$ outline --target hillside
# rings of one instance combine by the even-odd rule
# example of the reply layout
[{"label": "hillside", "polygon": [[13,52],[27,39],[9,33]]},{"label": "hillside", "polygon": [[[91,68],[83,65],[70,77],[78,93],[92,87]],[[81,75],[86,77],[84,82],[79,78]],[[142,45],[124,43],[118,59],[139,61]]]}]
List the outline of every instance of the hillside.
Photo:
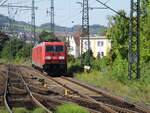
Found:
[{"label": "hillside", "polygon": [[[0,15],[0,27],[4,29],[2,30],[9,30],[9,26],[10,20],[12,24],[13,24],[11,29],[16,32],[30,32],[31,28],[30,29],[31,25],[23,21],[20,21],[12,20],[8,17],[3,15]],[[71,34],[76,31],[80,29],[81,29],[81,25],[75,25],[72,27],[65,27],[57,25],[55,27],[55,31],[58,33],[67,33]],[[90,34],[93,35],[100,34],[102,30],[106,28],[105,26],[100,25],[96,24],[98,25],[91,25],[90,28]],[[36,26],[37,30],[37,32],[41,32],[43,30],[48,30],[49,32],[50,27],[50,23],[46,23],[44,24],[40,25],[42,26]]]},{"label": "hillside", "polygon": [[[75,25],[72,27],[64,27],[56,25],[55,27],[55,31],[59,32],[63,32],[72,33],[80,29],[81,29],[82,26],[80,25]],[[101,25],[95,24],[96,25],[91,25],[90,28],[90,34],[93,35],[100,34],[101,30],[100,32],[101,28],[102,30],[106,28],[106,27]],[[39,27],[41,28],[44,29],[48,29],[46,30],[50,29],[50,23],[45,23],[47,24],[43,24]]]}]

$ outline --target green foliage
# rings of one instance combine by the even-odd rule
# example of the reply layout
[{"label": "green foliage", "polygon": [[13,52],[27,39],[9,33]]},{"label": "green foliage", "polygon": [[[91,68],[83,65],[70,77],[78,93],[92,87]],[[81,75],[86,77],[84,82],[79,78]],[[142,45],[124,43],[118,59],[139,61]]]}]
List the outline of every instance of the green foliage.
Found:
[{"label": "green foliage", "polygon": [[105,28],[100,28],[99,33],[100,35],[105,36],[107,32],[107,29]]},{"label": "green foliage", "polygon": [[39,36],[39,42],[49,42],[47,41],[51,42],[58,41],[62,41],[58,39],[59,38],[54,35],[54,34],[44,31],[43,30]]},{"label": "green foliage", "polygon": [[127,78],[127,62],[119,58],[117,58],[111,70],[108,70],[108,72],[102,72],[94,70],[93,70],[89,73],[76,73],[75,76],[76,79],[80,80],[97,87],[101,87],[101,88],[106,90],[112,93],[126,98],[130,100],[131,101],[135,102],[137,105],[138,101],[140,103],[144,103],[148,105],[150,105],[150,83],[149,85],[150,81],[150,62],[141,66],[141,75],[142,75],[140,80],[135,80],[129,81]]},{"label": "green foliage", "polygon": [[[83,56],[82,54],[83,61],[83,64],[86,65],[88,65],[88,61],[90,60],[91,61],[94,59],[92,50],[91,49],[88,53],[88,51],[84,52]],[[90,59],[89,60],[89,55],[90,55]]]},{"label": "green foliage", "polygon": [[0,52],[2,50],[4,45],[7,40],[9,40],[8,36],[4,33],[2,32],[0,32]]},{"label": "green foliage", "polygon": [[0,113],[9,113],[5,107],[0,107]]},{"label": "green foliage", "polygon": [[109,62],[109,57],[105,56],[107,57],[103,57],[101,60],[100,58],[94,59],[92,61],[92,69],[97,70],[101,71],[100,70],[102,71],[104,68],[107,70]]},{"label": "green foliage", "polygon": [[56,109],[54,113],[90,113],[88,111],[81,107],[76,105],[70,104],[67,104],[63,105],[56,107]]},{"label": "green foliage", "polygon": [[[140,42],[140,52],[141,66],[140,64],[141,70],[141,77],[139,81],[135,79],[131,81],[128,80],[128,47],[129,27],[129,20],[124,11],[120,11],[119,13],[124,16],[126,17],[126,19],[118,15],[110,17],[109,19],[109,23],[110,27],[107,31],[107,35],[112,41],[112,49],[109,53],[108,56],[101,59],[98,58],[92,61],[93,70],[89,73],[77,73],[76,79],[84,81],[95,86],[98,86],[103,88],[113,93],[118,95],[123,96],[135,102],[144,103],[148,105],[150,105],[150,75],[150,32],[149,28],[150,24],[150,11],[149,13],[150,7],[150,0],[142,0],[141,13],[141,28],[140,37],[141,35]],[[107,68],[109,70],[103,72],[100,70],[103,68]]]},{"label": "green foliage", "polygon": [[24,42],[25,41],[23,41],[19,39],[13,39],[13,40],[5,42],[4,46],[3,47],[2,51],[0,51],[0,57],[3,59],[12,60],[16,62],[23,62],[27,60],[29,60],[29,59],[31,52],[32,45]]},{"label": "green foliage", "polygon": [[[119,54],[120,54],[123,59],[127,59],[128,53],[128,45],[129,29],[129,19],[126,19],[118,15],[114,16],[112,16],[109,20],[110,25],[111,27],[107,30],[107,34],[108,38],[110,38],[112,41],[112,50],[116,55]],[[126,13],[123,11],[118,12],[125,17],[126,17]]]},{"label": "green foliage", "polygon": [[150,0],[142,0],[142,12],[143,10],[142,15],[143,15],[141,19],[141,41],[140,39],[141,45],[141,49],[140,47],[141,51],[141,57],[142,63],[146,63],[146,62],[150,61],[150,45],[149,47],[150,43],[150,37],[149,39],[150,33],[149,27],[150,25],[150,11],[149,13],[150,7]]},{"label": "green foliage", "polygon": [[27,44],[25,43],[23,47],[18,51],[16,55],[18,59],[19,58],[28,58],[30,56],[31,52],[32,45],[31,44]]},{"label": "green foliage", "polygon": [[75,62],[75,59],[73,55],[68,55],[68,61],[70,62],[72,62],[70,61]]},{"label": "green foliage", "polygon": [[47,111],[43,110],[45,109],[40,108],[36,108],[32,113],[47,113]]},{"label": "green foliage", "polygon": [[78,72],[78,73],[83,71],[82,66],[81,68],[81,63],[79,59],[75,59],[75,60],[72,61],[72,60],[68,62],[67,66],[68,64],[67,68],[68,66],[67,72],[69,76],[73,76],[73,74]]},{"label": "green foliage", "polygon": [[126,83],[127,80],[128,82],[128,77],[127,79],[128,73],[127,74],[128,70],[128,64],[126,59],[122,59],[121,56],[118,55],[113,64],[112,67],[110,75],[116,79],[118,81],[124,84]]},{"label": "green foliage", "polygon": [[13,111],[15,113],[28,113],[30,112],[26,109],[22,107],[18,108],[13,108],[12,112]]},{"label": "green foliage", "polygon": [[9,41],[6,43],[2,51],[1,56],[5,58],[9,58],[8,57],[11,53],[11,58],[15,58],[17,53],[23,46],[23,41],[22,41],[18,39],[15,39],[11,40],[11,42]]}]

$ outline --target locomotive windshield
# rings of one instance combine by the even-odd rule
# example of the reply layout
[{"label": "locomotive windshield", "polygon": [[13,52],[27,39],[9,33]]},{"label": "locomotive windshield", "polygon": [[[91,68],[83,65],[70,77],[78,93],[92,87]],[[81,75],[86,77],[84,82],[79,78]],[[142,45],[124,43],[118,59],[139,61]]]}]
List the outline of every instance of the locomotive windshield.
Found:
[{"label": "locomotive windshield", "polygon": [[64,46],[60,45],[55,45],[57,46],[48,45],[50,46],[46,46],[46,52],[64,52]]}]

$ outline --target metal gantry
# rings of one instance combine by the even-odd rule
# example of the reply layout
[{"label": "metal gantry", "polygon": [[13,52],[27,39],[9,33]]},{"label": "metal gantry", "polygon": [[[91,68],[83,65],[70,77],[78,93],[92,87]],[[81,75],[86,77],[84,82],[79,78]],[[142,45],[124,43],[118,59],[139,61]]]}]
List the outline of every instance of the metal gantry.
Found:
[{"label": "metal gantry", "polygon": [[51,33],[54,34],[54,0],[51,0]]},{"label": "metal gantry", "polygon": [[129,48],[128,63],[129,61],[128,70],[128,75],[130,80],[134,79],[133,78],[133,75],[136,74],[136,79],[140,79],[140,0],[131,0],[131,5],[130,20],[130,28],[129,43]]},{"label": "metal gantry", "polygon": [[51,11],[47,10],[47,14],[51,15],[50,16],[50,30],[53,35],[55,31],[55,26],[54,15],[55,17],[54,10],[54,0],[51,0],[51,5],[50,10]]},{"label": "metal gantry", "polygon": [[35,2],[36,1],[32,0],[32,7],[31,20],[31,29],[32,35],[32,39],[34,42],[35,45],[37,38],[36,40],[36,36],[35,29],[36,29],[35,24]]},{"label": "metal gantry", "polygon": [[[26,10],[31,10],[32,11],[31,16],[31,29],[32,37],[31,42],[35,41],[34,42],[35,44],[36,41],[35,36],[36,38],[35,27],[36,29],[35,24],[35,10],[39,9],[37,8],[39,7],[35,7],[34,8],[35,4],[34,0],[32,0],[32,6],[23,6],[10,4],[6,5],[4,4],[5,2],[4,3],[0,5],[0,7],[4,7],[8,8],[8,12],[9,16],[11,15],[10,12],[10,8],[22,8]],[[12,48],[11,50],[12,46],[11,48],[12,44],[11,46],[11,39],[10,41],[10,60],[12,57]],[[12,29],[12,23],[11,25],[12,21],[11,23],[12,19],[10,19],[10,24],[9,28]],[[30,47],[30,55],[31,53],[32,47],[31,49]]]},{"label": "metal gantry", "polygon": [[83,64],[83,54],[86,50],[88,53],[88,59],[87,64],[85,64],[86,65],[90,66],[90,44],[89,29],[89,2],[88,4],[89,0],[83,0],[83,3],[82,8],[83,6],[82,11],[82,28],[81,43],[81,58],[82,56],[81,61],[81,65],[85,65]]}]

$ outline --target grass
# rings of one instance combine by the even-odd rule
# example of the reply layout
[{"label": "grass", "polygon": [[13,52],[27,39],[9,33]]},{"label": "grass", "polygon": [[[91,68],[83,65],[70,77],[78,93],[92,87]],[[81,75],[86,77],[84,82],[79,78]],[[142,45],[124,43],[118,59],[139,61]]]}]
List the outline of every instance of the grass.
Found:
[{"label": "grass", "polygon": [[83,81],[91,85],[102,88],[103,89],[108,91],[113,94],[121,96],[135,103],[143,103],[149,106],[150,106],[150,65],[146,65],[141,68],[141,74],[142,76],[140,80],[134,80],[130,81],[127,79],[127,75],[123,75],[126,76],[126,79],[119,80],[121,76],[113,76],[112,73],[114,73],[113,71],[103,72],[98,71],[94,70],[93,70],[89,73],[76,73],[75,76],[76,79],[79,80]]},{"label": "grass", "polygon": [[47,113],[44,109],[40,108],[38,108],[36,109],[31,113]]},{"label": "grass", "polygon": [[0,113],[10,113],[4,108],[6,107],[0,107]]},{"label": "grass", "polygon": [[64,104],[66,105],[62,105],[57,107],[56,108],[54,113],[91,113],[89,112],[83,108],[79,106],[72,104]]},{"label": "grass", "polygon": [[0,59],[0,65],[7,64],[19,64],[17,65],[22,64],[26,64],[31,61],[29,60],[31,59],[18,58],[17,59],[11,60],[4,59]]}]

